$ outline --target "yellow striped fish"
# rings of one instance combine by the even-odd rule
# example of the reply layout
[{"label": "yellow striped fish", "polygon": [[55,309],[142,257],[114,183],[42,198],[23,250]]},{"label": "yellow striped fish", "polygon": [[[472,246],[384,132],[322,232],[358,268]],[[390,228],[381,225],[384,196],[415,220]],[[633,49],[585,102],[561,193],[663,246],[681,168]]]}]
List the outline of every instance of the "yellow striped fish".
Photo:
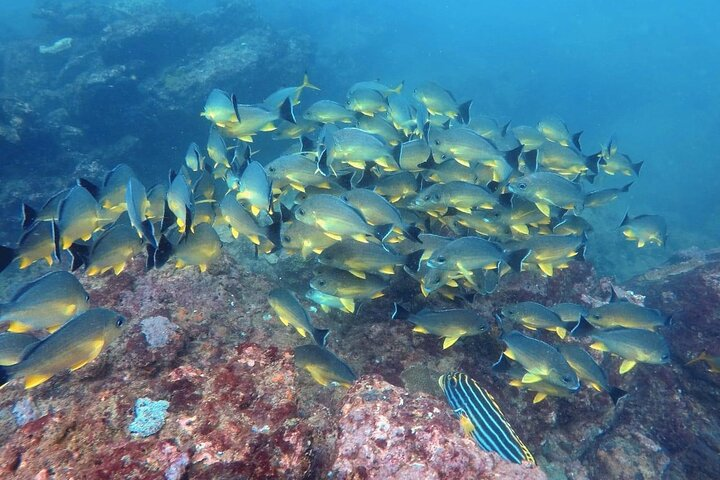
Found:
[{"label": "yellow striped fish", "polygon": [[462,373],[452,372],[439,377],[439,384],[453,410],[460,420],[462,427],[478,444],[483,450],[496,452],[504,459],[518,464],[527,461],[536,464],[533,456],[514,431],[508,422],[491,394],[479,386],[477,382]]}]

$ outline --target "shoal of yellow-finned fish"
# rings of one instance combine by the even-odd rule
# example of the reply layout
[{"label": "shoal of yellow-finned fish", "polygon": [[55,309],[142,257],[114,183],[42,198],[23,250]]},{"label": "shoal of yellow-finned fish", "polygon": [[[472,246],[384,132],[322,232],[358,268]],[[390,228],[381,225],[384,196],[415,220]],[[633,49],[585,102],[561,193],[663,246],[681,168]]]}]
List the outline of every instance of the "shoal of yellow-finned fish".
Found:
[{"label": "shoal of yellow-finned fish", "polygon": [[[273,92],[261,103],[242,103],[240,96],[215,89],[209,95],[201,115],[210,122],[207,139],[195,139],[166,181],[145,185],[127,164],[118,165],[97,185],[85,179],[51,197],[39,209],[23,204],[23,233],[16,245],[0,247],[0,271],[15,261],[21,270],[41,260],[53,266],[69,251],[71,271],[84,268],[87,275],[120,274],[132,258],[146,251],[148,268],[159,268],[169,262],[177,268],[194,266],[204,272],[221,256],[222,242],[218,230],[227,229],[233,239],[253,243],[257,254],[297,255],[318,260],[305,298],[323,310],[354,314],[363,303],[383,296],[396,277],[409,276],[418,283],[416,302],[430,296],[455,301],[492,293],[509,272],[535,271],[550,277],[573,261],[583,261],[587,241],[593,230],[583,212],[609,205],[629,190],[643,166],[620,151],[614,139],[590,154],[581,150],[580,133],[574,133],[557,117],[542,118],[535,126],[502,124],[487,116],[470,117],[472,101],[461,101],[439,85],[428,81],[408,93],[403,82],[391,87],[375,81],[352,84],[345,99],[302,101],[306,90],[320,90],[305,76],[300,84]],[[606,305],[590,309],[575,304],[546,305],[530,302],[504,306],[497,314],[507,349],[494,369],[508,376],[510,384],[536,393],[535,401],[575,393],[582,382],[608,394],[615,403],[625,392],[610,385],[604,372],[578,342],[589,336],[592,348],[621,358],[621,374],[641,363],[667,363],[667,346],[657,330],[669,322],[660,312],[613,299]],[[0,358],[9,364],[0,371],[2,381],[23,377],[27,387],[38,385],[63,369],[77,369],[93,359],[114,338],[125,320],[109,311],[88,310],[87,295],[70,273],[57,271],[30,283],[0,308],[0,321],[10,327],[0,340]],[[296,348],[296,364],[319,383],[349,386],[356,378],[351,368],[325,346],[328,331],[315,327],[296,292],[276,288],[268,299],[279,320],[315,342]],[[414,332],[438,336],[445,349],[489,330],[489,324],[468,307],[412,310],[397,304],[392,318],[409,322]],[[666,244],[666,222],[658,215],[625,216],[617,234],[641,246]],[[506,422],[496,427],[508,437],[498,446],[512,461],[533,460]],[[287,149],[277,158],[266,158],[251,145],[262,134],[287,143]],[[561,349],[512,329],[553,331],[566,348]],[[599,175],[629,178],[618,187],[598,189],[592,186]],[[80,343],[91,346],[69,359],[63,353]],[[464,396],[482,389],[464,379]],[[22,332],[53,331],[42,339]],[[475,429],[483,417],[469,418]],[[712,366],[713,356],[698,356]]]}]

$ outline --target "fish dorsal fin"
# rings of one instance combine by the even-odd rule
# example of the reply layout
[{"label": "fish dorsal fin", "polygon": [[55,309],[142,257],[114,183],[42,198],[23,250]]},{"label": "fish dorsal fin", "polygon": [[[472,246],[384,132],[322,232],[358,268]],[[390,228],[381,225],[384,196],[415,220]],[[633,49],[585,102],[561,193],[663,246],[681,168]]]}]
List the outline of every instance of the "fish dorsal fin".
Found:
[{"label": "fish dorsal fin", "polygon": [[24,385],[25,389],[30,389],[35,387],[43,383],[49,379],[54,375],[50,374],[32,374],[25,377]]}]

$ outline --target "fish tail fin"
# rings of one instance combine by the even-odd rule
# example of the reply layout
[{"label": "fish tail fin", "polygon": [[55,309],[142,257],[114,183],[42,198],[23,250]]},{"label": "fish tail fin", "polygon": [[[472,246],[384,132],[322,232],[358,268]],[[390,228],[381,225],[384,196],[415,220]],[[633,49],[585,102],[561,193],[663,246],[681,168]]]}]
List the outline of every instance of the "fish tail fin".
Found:
[{"label": "fish tail fin", "polygon": [[328,156],[327,149],[325,149],[318,158],[316,171],[326,177],[330,175],[330,168],[328,164]]},{"label": "fish tail fin", "polygon": [[624,390],[617,387],[611,387],[607,392],[611,399],[614,405],[617,405],[617,402],[622,398],[628,394],[628,392]]},{"label": "fish tail fin", "polygon": [[11,381],[13,376],[12,373],[12,369],[6,366],[0,366],[0,389],[4,387],[5,385]]},{"label": "fish tail fin", "polygon": [[501,136],[504,137],[506,136],[509,128],[511,124],[512,120],[510,120],[505,124],[504,124],[502,128],[500,130]]},{"label": "fish tail fin", "polygon": [[629,183],[619,189],[621,191],[619,192],[627,193],[634,182],[629,182]]},{"label": "fish tail fin", "polygon": [[16,250],[10,247],[6,246],[0,246],[0,272],[1,272],[10,265],[16,256]]},{"label": "fish tail fin", "polygon": [[413,272],[417,272],[419,270],[421,258],[422,258],[424,252],[423,248],[412,253],[407,256],[405,262],[405,266]]},{"label": "fish tail fin", "polygon": [[589,171],[596,175],[599,173],[599,163],[602,156],[602,152],[598,152],[585,158],[585,165]]},{"label": "fish tail fin", "polygon": [[580,138],[583,132],[584,131],[580,131],[572,135],[572,144],[579,150],[581,150],[580,142]]},{"label": "fish tail fin", "polygon": [[407,227],[408,228],[403,229],[403,233],[407,238],[412,240],[416,242],[420,242],[418,237],[422,232],[423,231],[413,224],[412,224]]},{"label": "fish tail fin", "polygon": [[644,161],[639,161],[641,162],[633,163],[632,162],[631,167],[637,176],[639,176],[640,172],[641,169],[644,163]]},{"label": "fish tail fin", "polygon": [[281,246],[281,229],[283,221],[284,216],[283,209],[285,209],[287,215],[287,207],[282,206],[280,211],[275,212],[271,215],[272,223],[267,228],[266,234],[268,239],[273,245],[272,249],[267,253],[272,253],[278,250]]},{"label": "fish tail fin", "polygon": [[538,153],[537,148],[523,153],[522,157],[525,165],[531,172],[536,172],[538,168],[538,162],[537,157]]},{"label": "fish tail fin", "polygon": [[156,247],[158,242],[155,232],[154,224],[149,220],[147,219],[141,222],[141,229],[143,237],[152,245]]},{"label": "fish tail fin", "polygon": [[395,87],[390,89],[393,93],[400,94],[402,90],[404,87],[404,80],[403,80]]},{"label": "fish tail fin", "polygon": [[512,364],[506,355],[502,353],[497,361],[493,364],[491,368],[493,372],[498,373],[503,373],[507,372],[512,368]]},{"label": "fish tail fin", "polygon": [[317,150],[317,143],[313,140],[305,135],[301,135],[300,138],[301,149],[301,153],[315,153]]},{"label": "fish tail fin", "polygon": [[147,257],[146,269],[158,268],[162,267],[167,261],[172,253],[172,245],[163,234],[160,238],[157,248],[151,245],[147,245]]},{"label": "fish tail fin", "polygon": [[506,259],[506,263],[511,267],[513,271],[520,272],[522,269],[523,261],[527,258],[531,251],[530,249],[519,249],[508,253]]},{"label": "fish tail fin", "polygon": [[458,106],[459,116],[459,121],[463,124],[467,125],[470,121],[470,110],[473,100],[468,101],[463,103]]},{"label": "fish tail fin", "polygon": [[503,157],[504,155],[505,160],[513,169],[517,171],[519,167],[519,159],[521,154],[523,150],[523,146],[521,145],[513,149],[505,152],[504,151]]},{"label": "fish tail fin", "polygon": [[590,335],[590,334],[597,329],[594,326],[590,324],[584,316],[581,316],[575,327],[571,331],[571,336],[577,337],[581,337]]},{"label": "fish tail fin", "polygon": [[301,83],[301,88],[307,88],[315,90],[322,90],[317,86],[311,83],[307,72],[305,72],[303,78],[302,85]]},{"label": "fish tail fin", "polygon": [[629,215],[629,211],[626,211],[622,221],[619,226],[621,227],[627,224],[632,220]]},{"label": "fish tail fin", "polygon": [[374,232],[374,236],[379,240],[383,242],[392,231],[395,225],[392,224],[383,224],[385,225],[380,225],[375,228]]},{"label": "fish tail fin", "polygon": [[74,243],[68,249],[71,256],[71,269],[72,273],[84,265],[86,268],[89,263],[89,258],[90,250],[88,246]]},{"label": "fish tail fin", "polygon": [[22,228],[25,230],[35,222],[37,218],[37,211],[25,203],[22,203]]},{"label": "fish tail fin", "polygon": [[278,113],[278,117],[291,123],[296,124],[297,122],[295,117],[292,103],[290,97],[287,97],[282,103],[279,108]]},{"label": "fish tail fin", "polygon": [[396,320],[406,320],[411,316],[411,312],[406,309],[399,304],[394,302],[394,310],[391,316],[391,319]]},{"label": "fish tail fin", "polygon": [[318,345],[322,347],[326,347],[327,342],[327,338],[330,332],[330,329],[323,329],[315,328],[313,332],[313,339]]},{"label": "fish tail fin", "polygon": [[428,169],[432,170],[436,169],[438,165],[435,160],[433,155],[432,152],[431,152],[426,160],[422,163],[418,164],[418,167],[424,169]]},{"label": "fish tail fin", "polygon": [[[684,365],[687,366],[703,361],[707,358],[707,352],[708,351],[704,350],[694,358],[689,361]],[[1,305],[0,307],[0,312],[1,310]]]},{"label": "fish tail fin", "polygon": [[576,255],[572,258],[578,261],[586,261],[586,255],[585,257],[586,249],[587,247],[585,243],[582,243],[582,244],[578,246],[576,250]]},{"label": "fish tail fin", "polygon": [[84,178],[79,178],[75,181],[77,185],[84,188],[97,200],[100,198],[101,191],[99,186],[88,180]]}]

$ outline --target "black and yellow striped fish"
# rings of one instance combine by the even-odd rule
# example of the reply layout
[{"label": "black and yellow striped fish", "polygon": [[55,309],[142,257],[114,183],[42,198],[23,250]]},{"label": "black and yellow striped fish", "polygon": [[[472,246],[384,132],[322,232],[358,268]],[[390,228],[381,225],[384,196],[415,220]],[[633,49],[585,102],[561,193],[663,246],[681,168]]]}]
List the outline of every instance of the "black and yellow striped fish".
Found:
[{"label": "black and yellow striped fish", "polygon": [[465,373],[452,372],[439,377],[439,384],[444,392],[449,403],[458,417],[463,428],[478,444],[483,450],[495,452],[505,459],[519,464],[524,460],[535,464],[534,458],[507,421],[491,394],[479,386],[475,380],[469,378]]}]

